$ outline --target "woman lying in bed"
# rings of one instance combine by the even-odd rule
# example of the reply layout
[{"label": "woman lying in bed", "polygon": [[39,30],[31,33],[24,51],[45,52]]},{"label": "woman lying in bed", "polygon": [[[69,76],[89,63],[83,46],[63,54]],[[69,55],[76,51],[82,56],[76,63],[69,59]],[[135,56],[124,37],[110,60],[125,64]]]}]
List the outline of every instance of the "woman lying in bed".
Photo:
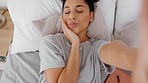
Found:
[{"label": "woman lying in bed", "polygon": [[40,75],[41,73],[40,81],[41,83],[45,83],[45,78],[47,82],[48,83],[103,83],[106,78],[108,74],[112,73],[114,71],[114,67],[113,66],[132,71],[134,66],[134,62],[136,53],[136,49],[132,48],[129,47],[122,42],[117,40],[116,41],[108,42],[102,40],[98,40],[93,38],[89,38],[87,35],[87,29],[89,25],[93,20],[94,16],[94,3],[98,1],[96,0],[63,0],[63,10],[61,18],[62,26],[64,34],[60,33],[53,35],[48,36],[43,39],[40,46],[40,57],[41,61],[40,66]]}]

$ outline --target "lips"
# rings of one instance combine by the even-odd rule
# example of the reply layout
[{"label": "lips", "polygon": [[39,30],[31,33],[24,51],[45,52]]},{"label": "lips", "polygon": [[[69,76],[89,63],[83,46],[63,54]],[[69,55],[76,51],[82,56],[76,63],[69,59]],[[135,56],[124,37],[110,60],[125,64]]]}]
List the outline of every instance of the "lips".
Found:
[{"label": "lips", "polygon": [[69,26],[67,27],[71,28],[75,28],[76,27],[78,23],[71,23],[67,25]]}]

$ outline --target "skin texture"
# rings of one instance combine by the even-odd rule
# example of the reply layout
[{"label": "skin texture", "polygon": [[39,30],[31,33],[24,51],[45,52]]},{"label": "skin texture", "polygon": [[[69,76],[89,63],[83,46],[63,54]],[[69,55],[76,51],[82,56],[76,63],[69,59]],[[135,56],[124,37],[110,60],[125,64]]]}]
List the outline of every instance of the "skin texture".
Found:
[{"label": "skin texture", "polygon": [[[64,8],[63,15],[63,21],[65,21],[65,23],[69,29],[73,32],[79,37],[80,41],[81,42],[85,41],[89,39],[87,36],[87,28],[90,22],[91,20],[92,22],[93,16],[93,12],[90,12],[88,5],[82,0],[75,0],[71,1],[66,1]],[[68,36],[67,34],[66,36]]]},{"label": "skin texture", "polygon": [[[54,68],[48,69],[44,71],[45,78],[47,81],[47,83],[77,83],[79,75],[80,57],[80,49],[79,47],[80,43],[84,42],[89,40],[89,37],[87,35],[87,29],[89,24],[93,19],[93,12],[90,12],[88,5],[86,4],[84,0],[66,0],[64,7],[63,13],[61,17],[59,18],[61,19],[63,32],[64,34],[71,43],[71,50],[69,56],[67,65],[63,68]],[[128,47],[127,45],[120,41],[116,40],[117,41],[112,41],[112,42],[103,46],[102,46],[100,50],[98,50],[98,54],[99,52],[101,56],[101,61],[102,61],[107,64],[115,66],[121,68],[133,71],[134,61],[135,63],[135,57],[137,49]]]},{"label": "skin texture", "polygon": [[139,49],[139,54],[137,58],[137,64],[136,64],[133,76],[133,79],[134,83],[148,83],[148,0],[143,0],[141,14],[140,24],[141,24],[140,30],[141,34],[141,41]]}]

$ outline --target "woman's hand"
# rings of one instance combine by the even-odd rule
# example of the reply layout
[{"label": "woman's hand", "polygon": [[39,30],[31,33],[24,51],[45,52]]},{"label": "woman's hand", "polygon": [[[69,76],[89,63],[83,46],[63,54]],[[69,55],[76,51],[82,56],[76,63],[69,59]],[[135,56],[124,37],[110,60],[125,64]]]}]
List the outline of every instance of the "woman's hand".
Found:
[{"label": "woman's hand", "polygon": [[69,29],[64,20],[62,16],[60,16],[60,19],[62,23],[62,27],[64,35],[67,37],[72,44],[76,44],[80,43],[79,37],[72,31]]}]

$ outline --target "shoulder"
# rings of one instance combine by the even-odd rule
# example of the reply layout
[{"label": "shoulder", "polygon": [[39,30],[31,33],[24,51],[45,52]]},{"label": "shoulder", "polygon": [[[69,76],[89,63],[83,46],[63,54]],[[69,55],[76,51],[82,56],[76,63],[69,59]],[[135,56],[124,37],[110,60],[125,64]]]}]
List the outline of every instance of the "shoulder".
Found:
[{"label": "shoulder", "polygon": [[102,52],[101,48],[111,42],[103,40],[97,39],[93,39],[95,38],[91,39],[91,44],[94,51],[97,51],[94,53],[100,54],[101,50]]},{"label": "shoulder", "polygon": [[109,41],[102,40],[98,39],[93,39],[93,43],[92,41],[94,47],[95,46],[100,46],[98,47],[104,46],[104,45],[109,43]]},{"label": "shoulder", "polygon": [[43,40],[42,38],[41,42],[40,46],[43,46],[46,45],[44,46],[48,45],[48,46],[52,45],[56,46],[60,46],[63,41],[64,43],[64,35],[62,33],[58,33],[54,35],[50,35],[43,37]]},{"label": "shoulder", "polygon": [[41,44],[44,43],[44,44],[51,43],[58,44],[56,43],[62,42],[62,41],[64,37],[65,36],[61,33],[56,33],[58,34],[50,35],[46,36],[42,39]]}]

